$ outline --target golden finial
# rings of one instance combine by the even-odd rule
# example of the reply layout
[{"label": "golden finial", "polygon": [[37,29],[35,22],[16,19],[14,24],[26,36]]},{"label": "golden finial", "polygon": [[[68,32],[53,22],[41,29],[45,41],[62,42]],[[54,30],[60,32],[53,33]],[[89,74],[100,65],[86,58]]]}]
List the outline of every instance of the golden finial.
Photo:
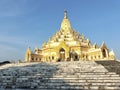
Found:
[{"label": "golden finial", "polygon": [[64,18],[67,19],[67,12],[68,11],[64,10]]}]

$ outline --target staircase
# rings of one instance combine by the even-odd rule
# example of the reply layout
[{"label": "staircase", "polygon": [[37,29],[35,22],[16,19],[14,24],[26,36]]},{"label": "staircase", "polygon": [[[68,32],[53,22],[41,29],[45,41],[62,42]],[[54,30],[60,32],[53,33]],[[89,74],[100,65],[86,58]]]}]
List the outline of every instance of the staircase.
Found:
[{"label": "staircase", "polygon": [[[21,90],[26,90],[30,89],[35,90],[120,90],[120,77],[119,73],[114,71],[112,66],[117,67],[117,71],[119,69],[120,63],[116,61],[108,61],[104,62],[104,61],[99,62],[91,61],[77,61],[75,62],[65,62],[47,63],[30,63],[12,64],[8,64],[0,67],[0,90],[12,90],[16,89]],[[116,63],[117,66],[114,66],[113,62]]]}]

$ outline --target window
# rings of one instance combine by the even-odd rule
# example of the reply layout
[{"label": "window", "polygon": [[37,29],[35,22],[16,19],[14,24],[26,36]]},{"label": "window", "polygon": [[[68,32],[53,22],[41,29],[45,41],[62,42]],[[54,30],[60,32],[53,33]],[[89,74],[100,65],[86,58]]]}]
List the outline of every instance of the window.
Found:
[{"label": "window", "polygon": [[52,60],[54,60],[54,56],[52,56]]},{"label": "window", "polygon": [[103,54],[104,59],[106,56],[107,58],[106,51],[104,48],[102,52]]},{"label": "window", "polygon": [[91,57],[91,61],[93,59],[92,55]]},{"label": "window", "polygon": [[78,59],[78,57],[79,56],[75,55],[75,59]]},{"label": "window", "polygon": [[49,55],[49,59],[50,61],[50,57]]},{"label": "window", "polygon": [[100,60],[100,55],[98,57]]},{"label": "window", "polygon": [[96,55],[94,58],[96,59]]},{"label": "window", "polygon": [[32,58],[32,61],[34,61],[34,58]]}]

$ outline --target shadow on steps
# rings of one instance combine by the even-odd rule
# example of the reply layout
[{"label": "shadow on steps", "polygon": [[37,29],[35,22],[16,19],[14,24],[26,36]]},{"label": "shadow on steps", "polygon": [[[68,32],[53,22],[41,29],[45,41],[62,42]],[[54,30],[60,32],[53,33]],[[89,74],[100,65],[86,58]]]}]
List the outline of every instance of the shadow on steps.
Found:
[{"label": "shadow on steps", "polygon": [[84,90],[79,88],[83,88],[83,86],[79,85],[80,86],[75,85],[71,85],[67,83],[63,80],[62,79],[58,79],[54,78],[54,75],[59,69],[58,65],[54,65],[46,63],[41,63],[37,64],[22,66],[13,66],[8,68],[2,69],[0,69],[0,90],[17,90],[15,89],[22,90]]},{"label": "shadow on steps", "polygon": [[115,72],[120,75],[120,62],[115,60],[108,60],[110,61],[106,60],[108,61],[94,61],[98,64],[101,64],[103,66],[110,72]]}]

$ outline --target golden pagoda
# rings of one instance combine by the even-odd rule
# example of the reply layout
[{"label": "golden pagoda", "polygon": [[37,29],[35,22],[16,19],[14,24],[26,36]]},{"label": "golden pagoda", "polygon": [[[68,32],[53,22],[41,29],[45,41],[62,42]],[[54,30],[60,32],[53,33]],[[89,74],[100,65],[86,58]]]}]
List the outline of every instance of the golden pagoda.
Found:
[{"label": "golden pagoda", "polygon": [[80,33],[73,30],[70,22],[67,15],[67,11],[64,11],[64,16],[63,20],[61,24],[60,30],[54,34],[51,38],[48,39],[48,42],[44,42],[41,49],[37,48],[36,47],[33,53],[30,49],[29,47],[27,51],[26,50],[25,61],[28,62],[50,62],[67,61],[71,61],[88,60],[114,60],[115,58],[114,52],[109,50],[106,45],[104,41],[101,46],[98,46],[96,43],[92,45],[89,39],[86,39],[83,34],[81,35]]}]

